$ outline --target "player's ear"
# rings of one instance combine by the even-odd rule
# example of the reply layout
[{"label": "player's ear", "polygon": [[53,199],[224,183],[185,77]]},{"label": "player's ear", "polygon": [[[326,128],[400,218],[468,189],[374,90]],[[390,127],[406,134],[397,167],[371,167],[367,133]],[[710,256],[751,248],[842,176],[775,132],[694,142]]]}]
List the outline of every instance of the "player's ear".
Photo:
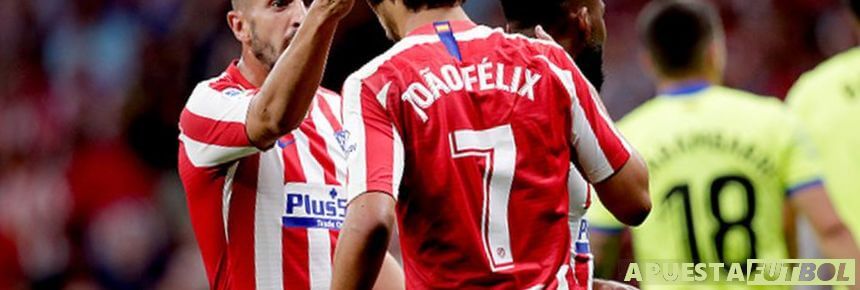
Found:
[{"label": "player's ear", "polygon": [[646,51],[640,51],[639,56],[639,60],[645,72],[647,72],[653,75],[654,76],[658,76],[659,74],[658,68],[656,66],[653,59],[652,58],[651,54]]},{"label": "player's ear", "polygon": [[712,78],[716,79],[721,80],[723,76],[722,75],[725,69],[726,54],[725,50],[725,46],[721,40],[717,39],[712,39],[709,43],[704,53],[704,64],[709,73],[713,74]]},{"label": "player's ear", "polygon": [[573,8],[568,12],[567,16],[569,19],[568,23],[572,23],[575,27],[572,32],[575,40],[581,43],[576,45],[584,46],[587,41],[591,38],[592,28],[592,24],[589,15],[589,11],[587,7],[583,6],[576,7],[578,8]]},{"label": "player's ear", "polygon": [[227,19],[228,25],[233,33],[235,38],[240,42],[244,43],[250,40],[251,36],[250,31],[245,25],[244,19],[241,11],[236,10],[232,10],[227,13]]}]

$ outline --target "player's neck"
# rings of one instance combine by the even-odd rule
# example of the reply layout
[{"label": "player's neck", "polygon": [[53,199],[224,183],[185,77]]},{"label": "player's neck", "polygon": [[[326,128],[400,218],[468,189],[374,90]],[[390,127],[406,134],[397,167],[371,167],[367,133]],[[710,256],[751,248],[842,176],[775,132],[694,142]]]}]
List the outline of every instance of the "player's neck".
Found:
[{"label": "player's neck", "polygon": [[417,28],[427,24],[430,24],[437,21],[449,21],[470,20],[470,19],[461,6],[455,6],[453,7],[449,7],[429,9],[421,10],[417,12],[407,15],[404,20],[399,26],[400,38],[404,37],[410,32]]},{"label": "player's neck", "polygon": [[712,77],[710,77],[706,74],[696,74],[694,75],[690,75],[679,77],[665,77],[661,78],[658,82],[657,87],[658,92],[663,92],[675,90],[681,87],[684,87],[692,85],[699,85],[703,84],[714,85],[719,85],[720,81]]},{"label": "player's neck", "polygon": [[507,24],[507,31],[510,33],[521,34],[532,38],[536,37],[535,32],[535,26],[522,26],[516,23],[511,22]]},{"label": "player's neck", "polygon": [[242,56],[238,62],[237,67],[243,77],[256,87],[261,87],[269,73],[268,67],[254,56],[250,49],[243,49]]}]

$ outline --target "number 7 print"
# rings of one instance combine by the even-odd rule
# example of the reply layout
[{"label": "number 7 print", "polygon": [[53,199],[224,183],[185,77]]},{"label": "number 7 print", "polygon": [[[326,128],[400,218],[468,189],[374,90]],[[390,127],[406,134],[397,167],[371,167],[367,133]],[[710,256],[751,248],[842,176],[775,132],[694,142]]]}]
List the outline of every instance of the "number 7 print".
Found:
[{"label": "number 7 print", "polygon": [[452,132],[449,136],[450,147],[453,159],[472,157],[484,158],[485,164],[482,187],[483,195],[483,204],[481,221],[482,243],[491,268],[495,272],[502,271],[513,267],[513,257],[511,249],[508,216],[508,208],[512,181],[515,172],[516,154],[516,146],[511,126],[509,124],[484,130],[459,130]]}]

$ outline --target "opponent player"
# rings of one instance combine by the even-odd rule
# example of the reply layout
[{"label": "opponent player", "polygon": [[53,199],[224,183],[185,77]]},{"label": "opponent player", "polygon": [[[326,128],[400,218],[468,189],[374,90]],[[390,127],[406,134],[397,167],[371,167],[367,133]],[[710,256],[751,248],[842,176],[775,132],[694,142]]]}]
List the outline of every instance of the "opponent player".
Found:
[{"label": "opponent player", "polygon": [[[725,59],[721,25],[714,8],[702,1],[668,0],[651,2],[640,15],[639,28],[655,73],[660,95],[633,111],[619,123],[633,145],[642,151],[651,171],[651,193],[655,203],[652,217],[633,231],[634,254],[637,262],[669,261],[703,263],[740,263],[745,266],[748,259],[777,259],[788,258],[783,222],[783,205],[787,202],[797,211],[806,215],[819,235],[824,253],[830,258],[858,258],[858,249],[848,230],[834,212],[820,177],[813,150],[798,122],[777,99],[762,97],[720,86]],[[594,227],[617,228],[608,214],[595,205],[589,213]],[[722,288],[747,289],[745,284],[697,284],[696,289]],[[642,289],[656,289],[673,285],[658,285],[642,282]],[[674,285],[687,290],[691,285]],[[600,246],[596,237],[594,247]]]},{"label": "opponent player", "polygon": [[618,134],[599,102],[599,96],[559,45],[509,34],[472,23],[456,0],[377,0],[370,3],[390,37],[398,41],[393,48],[352,75],[344,85],[344,117],[355,148],[348,158],[348,190],[351,200],[335,257],[334,289],[363,289],[369,286],[380,264],[393,226],[396,208],[408,288],[423,289],[514,288],[519,289],[580,287],[573,282],[570,266],[570,233],[567,225],[568,203],[567,178],[571,159],[576,162],[584,174],[599,190],[625,192],[635,209],[628,222],[640,224],[649,211],[646,168],[639,158]]},{"label": "opponent player", "polygon": [[[180,120],[179,172],[185,187],[192,222],[212,289],[326,289],[330,287],[332,253],[340,224],[345,214],[346,194],[340,187],[345,181],[345,156],[336,138],[340,132],[339,117],[340,97],[329,91],[318,88],[328,50],[338,22],[351,8],[353,0],[315,0],[307,12],[302,0],[234,0],[227,19],[235,37],[242,43],[241,59],[232,63],[221,76],[199,83],[189,98]],[[387,263],[385,277],[378,285],[382,289],[402,289],[402,275],[393,263]]]},{"label": "opponent player", "polygon": [[[810,131],[810,136],[820,153],[823,170],[830,195],[838,212],[846,224],[853,232],[855,240],[860,240],[860,197],[857,193],[860,188],[860,131],[857,127],[860,122],[860,47],[855,47],[840,54],[823,63],[813,70],[803,75],[789,93],[787,100],[788,104]],[[860,38],[860,0],[848,0],[849,5],[855,16],[855,30]]]}]

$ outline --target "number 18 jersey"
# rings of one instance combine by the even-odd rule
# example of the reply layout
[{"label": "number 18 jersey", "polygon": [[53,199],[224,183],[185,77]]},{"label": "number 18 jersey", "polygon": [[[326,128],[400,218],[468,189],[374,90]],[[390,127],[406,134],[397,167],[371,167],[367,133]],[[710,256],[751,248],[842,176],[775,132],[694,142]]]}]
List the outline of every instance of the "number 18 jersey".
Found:
[{"label": "number 18 jersey", "polygon": [[[810,186],[820,185],[819,168],[810,142],[798,122],[777,99],[758,96],[724,87],[700,84],[678,89],[677,93],[661,95],[640,106],[621,120],[618,125],[648,163],[653,209],[647,220],[633,231],[634,256],[639,263],[664,262],[725,263],[727,271],[730,262],[746,265],[747,259],[775,259],[788,258],[783,227],[783,206],[792,194]],[[596,205],[588,213],[593,228],[621,227],[603,207]],[[748,289],[740,285],[697,284],[696,288],[709,289]],[[643,290],[669,286],[643,284]],[[691,285],[682,285],[672,289],[687,289]]]},{"label": "number 18 jersey", "polygon": [[576,287],[570,263],[571,238],[568,226],[568,170],[572,159],[590,182],[600,182],[624,165],[630,156],[627,146],[604,111],[595,92],[562,49],[555,44],[533,40],[465,22],[433,24],[418,28],[388,51],[352,75],[344,86],[344,119],[350,134],[347,191],[352,199],[366,192],[385,192],[397,199],[397,213],[407,286],[411,289],[568,289]]}]

